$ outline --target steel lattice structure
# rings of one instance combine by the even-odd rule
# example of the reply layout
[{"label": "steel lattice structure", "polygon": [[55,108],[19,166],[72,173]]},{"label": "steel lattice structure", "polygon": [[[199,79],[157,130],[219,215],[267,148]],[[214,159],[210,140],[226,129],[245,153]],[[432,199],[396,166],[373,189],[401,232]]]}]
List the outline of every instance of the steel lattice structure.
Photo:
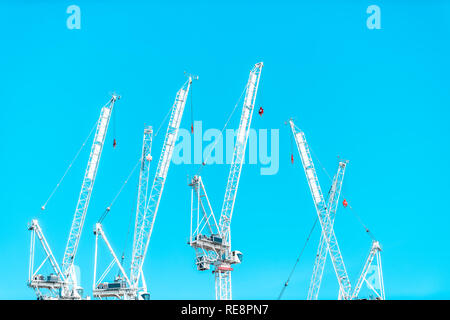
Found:
[{"label": "steel lattice structure", "polygon": [[[97,222],[94,231],[96,237],[95,244],[94,276],[93,287],[93,294],[95,298],[112,298],[128,300],[138,298],[138,288],[132,285],[122,264],[118,259],[104,232],[101,224]],[[137,202],[136,219],[142,219],[146,208],[149,177],[149,171],[152,158],[151,154],[152,146],[152,141],[153,131],[151,126],[144,129],[141,157],[140,160],[140,167]],[[113,257],[113,259],[101,276],[96,281],[97,273],[97,265],[98,241],[99,235],[106,244],[110,253]],[[120,271],[121,277],[116,277],[112,285],[109,283],[101,283],[116,264]],[[143,292],[146,292],[146,286],[144,280]],[[137,220],[135,225],[139,225],[143,222],[137,223]]]},{"label": "steel lattice structure", "polygon": [[172,157],[173,151],[184,110],[190,87],[192,83],[193,77],[189,75],[189,78],[183,86],[177,93],[174,105],[173,106],[165,138],[152,187],[143,212],[139,211],[137,212],[133,246],[130,279],[133,286],[137,288],[140,280],[143,275],[142,270],[143,265],[149,244],[160,202],[168,171]]},{"label": "steel lattice structure", "polygon": [[[199,78],[190,76],[181,89],[177,92],[175,100],[170,112],[170,116],[168,126],[158,164],[150,193],[148,192],[149,176],[149,169],[151,158],[152,131],[150,127],[144,131],[143,147],[142,152],[135,225],[133,241],[133,248],[130,269],[130,276],[128,277],[119,261],[114,258],[98,281],[94,281],[94,297],[103,298],[111,297],[119,299],[149,299],[150,295],[147,291],[147,287],[143,271],[143,267],[160,202],[168,171],[172,158],[173,152],[185,106],[192,81]],[[116,278],[113,283],[100,283],[106,276],[114,265],[118,266],[123,278]],[[113,249],[108,244],[108,242],[100,225],[97,225],[94,233],[101,236],[113,257],[115,256]]]},{"label": "steel lattice structure", "polygon": [[[111,115],[115,103],[120,97],[114,94],[109,101],[101,110],[100,116],[98,120],[87,166],[84,176],[81,189],[66,246],[61,268],[52,264],[52,268],[57,274],[62,273],[59,277],[62,283],[56,296],[51,292],[50,298],[67,299],[82,299],[82,289],[79,285],[74,268],[74,262],[86,215],[101,156]],[[39,290],[43,288],[48,289],[49,276],[46,280],[42,279],[38,282],[30,278],[28,285],[37,291],[38,298],[47,298]],[[49,258],[48,252],[49,247],[45,240],[41,230],[36,220],[31,223],[31,230],[42,234],[40,237],[41,243]],[[30,253],[30,267],[32,267],[31,256],[34,260],[34,244]],[[36,273],[31,270],[30,275]]]},{"label": "steel lattice structure", "polygon": [[[324,199],[318,180],[310,152],[304,133],[296,127],[292,119],[289,122],[297,147],[302,163],[313,199],[321,227],[323,237],[325,238],[326,248],[330,255],[339,285],[339,297],[346,300],[351,299],[351,285],[333,228],[334,217],[330,217],[331,210],[329,210],[327,204]],[[317,282],[313,273],[312,286],[314,288],[310,289],[312,299],[318,294],[318,290],[320,286],[320,269],[324,269],[321,265],[326,259],[322,258],[324,254],[321,248],[319,248],[322,252],[322,256],[315,262],[320,264],[315,267],[314,273],[317,268]],[[339,196],[340,190],[339,185],[339,193],[335,193]],[[345,169],[345,163],[343,165]]]},{"label": "steel lattice structure", "polygon": [[[314,267],[307,298],[309,300],[317,300],[319,292],[324,269],[325,268],[326,260],[328,253],[328,248],[325,236],[322,231],[320,238],[315,261]],[[347,161],[339,162],[338,170],[336,174],[333,179],[332,185],[329,192],[328,196],[327,205],[328,214],[330,219],[331,226],[333,226],[335,218],[337,207],[338,209],[339,198],[342,186]]]},{"label": "steel lattice structure", "polygon": [[[373,240],[371,249],[356,285],[352,295],[352,299],[357,299],[363,284],[365,283],[369,289],[371,293],[375,293],[375,299],[385,300],[385,294],[383,276],[381,260],[381,247],[378,241]],[[367,277],[370,267],[374,265],[374,259],[376,263],[375,265],[377,278],[376,280],[378,289],[368,281]]]},{"label": "steel lattice structure", "polygon": [[259,83],[263,62],[255,64],[250,73],[246,87],[246,91],[235,145],[222,208],[218,225],[215,218],[200,176],[194,176],[190,184],[192,188],[191,213],[191,231],[189,245],[196,250],[196,263],[198,270],[209,270],[210,265],[214,265],[215,285],[216,300],[232,300],[231,276],[232,266],[230,265],[242,262],[242,253],[238,251],[231,251],[231,237],[230,226],[244,158]]}]

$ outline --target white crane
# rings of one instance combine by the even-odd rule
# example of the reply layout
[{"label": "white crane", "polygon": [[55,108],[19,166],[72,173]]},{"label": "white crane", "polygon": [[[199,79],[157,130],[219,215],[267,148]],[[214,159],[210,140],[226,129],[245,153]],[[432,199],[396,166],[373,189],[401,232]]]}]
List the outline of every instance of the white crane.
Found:
[{"label": "white crane", "polygon": [[242,253],[238,251],[231,251],[231,237],[230,226],[244,158],[259,82],[263,65],[261,61],[253,66],[246,86],[246,90],[239,128],[237,132],[236,140],[222,208],[218,224],[216,220],[200,176],[194,176],[190,184],[192,188],[191,207],[191,223],[189,245],[195,249],[197,270],[208,270],[213,264],[215,279],[215,295],[217,300],[232,300],[231,278],[232,264],[242,263]]},{"label": "white crane", "polygon": [[343,175],[346,167],[346,162],[340,162],[338,172],[333,183],[336,187],[332,187],[333,196],[329,200],[328,205],[325,201],[322,193],[306,139],[304,133],[296,127],[292,119],[289,122],[297,147],[311,192],[322,231],[323,240],[319,244],[319,254],[316,260],[308,298],[316,299],[319,291],[321,278],[326,257],[323,246],[329,252],[339,285],[339,298],[347,300],[351,298],[351,285],[338,244],[333,227],[335,213],[342,184]]},{"label": "white crane", "polygon": [[[30,250],[30,268],[28,285],[35,290],[39,299],[82,299],[82,289],[79,285],[74,266],[74,262],[76,255],[93,187],[111,115],[115,103],[120,97],[114,94],[109,101],[101,110],[100,116],[96,126],[96,131],[82,185],[67,243],[61,269],[56,262],[39,225],[37,220],[33,220],[29,228],[32,232],[32,244]],[[35,248],[34,243],[36,233],[46,253],[46,258],[41,265],[42,266],[48,258],[51,262],[54,273],[46,277],[37,273],[40,268],[33,270],[34,266],[34,252]],[[51,295],[43,295],[40,289],[49,289]],[[44,205],[41,209],[45,209]]]},{"label": "white crane", "polygon": [[[358,299],[359,294],[363,284],[365,283],[368,288],[370,293],[376,295],[372,298],[380,300],[385,300],[385,295],[383,277],[382,267],[381,260],[381,247],[378,241],[373,240],[370,252],[368,257],[365,263],[352,295],[352,299]],[[369,280],[368,273],[372,270],[371,275]]]},{"label": "white crane", "polygon": [[[128,300],[137,298],[137,289],[133,287],[122,264],[119,260],[107,238],[100,221],[95,226],[94,233],[96,237],[95,244],[94,272],[93,281],[93,294],[94,298],[112,298]],[[148,185],[150,164],[152,159],[151,152],[153,131],[151,126],[144,129],[142,151],[140,161],[140,169],[138,189],[137,208],[137,216],[141,216],[145,210],[146,204]],[[98,242],[99,236],[104,241],[113,259],[102,274],[97,281]],[[121,272],[116,278],[115,276],[114,282],[102,282],[116,264]],[[142,298],[147,297],[143,294]]]},{"label": "white crane", "polygon": [[[144,142],[141,171],[140,175],[138,196],[132,254],[130,270],[130,276],[128,277],[113,251],[104,233],[101,225],[97,224],[94,231],[97,240],[99,234],[103,238],[114,258],[110,265],[100,279],[96,282],[94,274],[94,296],[99,297],[111,297],[127,299],[150,299],[143,272],[143,267],[156,217],[158,210],[173,152],[185,106],[192,81],[199,78],[195,76],[189,76],[189,78],[177,93],[171,112],[170,118],[161,153],[150,193],[148,194],[148,186],[150,149],[145,147],[146,141],[144,133]],[[100,283],[109,271],[116,263],[118,265],[124,279],[120,278],[116,279],[113,283]]]},{"label": "white crane", "polygon": [[[311,280],[307,300],[317,300],[324,270],[328,253],[326,240],[324,235],[322,231],[320,238],[313,270],[313,274]],[[327,210],[330,220],[331,227],[332,225],[333,227],[335,218],[337,207],[338,209],[339,198],[342,186],[345,171],[348,161],[340,161],[337,172],[333,179],[332,185],[328,194],[327,205]]]}]

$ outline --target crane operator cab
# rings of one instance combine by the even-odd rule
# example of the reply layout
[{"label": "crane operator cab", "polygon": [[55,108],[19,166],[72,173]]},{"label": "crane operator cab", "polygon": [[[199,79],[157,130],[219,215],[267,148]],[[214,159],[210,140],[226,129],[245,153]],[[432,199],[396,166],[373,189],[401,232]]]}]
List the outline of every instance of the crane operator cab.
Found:
[{"label": "crane operator cab", "polygon": [[139,293],[138,301],[139,300],[150,300],[150,293],[146,292],[141,292],[143,293]]},{"label": "crane operator cab", "polygon": [[242,262],[243,258],[243,253],[237,250],[231,252],[231,256],[232,264],[238,264]]}]

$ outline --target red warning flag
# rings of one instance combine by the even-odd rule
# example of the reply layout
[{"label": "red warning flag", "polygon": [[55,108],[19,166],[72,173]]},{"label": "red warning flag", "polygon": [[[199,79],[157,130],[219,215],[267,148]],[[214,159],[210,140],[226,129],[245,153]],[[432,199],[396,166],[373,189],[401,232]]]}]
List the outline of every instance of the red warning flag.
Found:
[{"label": "red warning flag", "polygon": [[294,162],[294,158],[292,153],[291,155],[291,162],[293,165]]},{"label": "red warning flag", "polygon": [[343,204],[344,208],[348,206],[348,203],[345,198],[343,201]]},{"label": "red warning flag", "polygon": [[264,110],[261,106],[258,113],[261,117],[263,115],[264,111]]},{"label": "red warning flag", "polygon": [[195,132],[194,131],[194,128],[192,123],[191,125],[191,133]]}]

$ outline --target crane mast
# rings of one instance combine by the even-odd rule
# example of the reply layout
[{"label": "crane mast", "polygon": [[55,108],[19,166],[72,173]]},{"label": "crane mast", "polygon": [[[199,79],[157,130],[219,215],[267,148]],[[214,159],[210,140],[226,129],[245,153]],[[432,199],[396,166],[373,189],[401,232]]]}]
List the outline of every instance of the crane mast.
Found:
[{"label": "crane mast", "polygon": [[292,119],[290,119],[289,122],[297,147],[299,153],[316,209],[324,238],[327,245],[327,250],[330,254],[332,262],[339,284],[340,292],[339,296],[343,299],[351,299],[351,286],[340,250],[334,233],[332,220],[330,217],[329,212],[320,187],[317,176],[304,133],[296,127]]},{"label": "crane mast", "polygon": [[141,279],[143,283],[143,290],[146,291],[145,281],[143,276],[142,269],[151,236],[161,197],[172,157],[174,147],[188,94],[193,78],[191,75],[183,86],[177,93],[175,101],[173,105],[165,138],[150,194],[146,202],[144,210],[137,210],[133,247],[130,277],[131,284],[137,289]]},{"label": "crane mast", "polygon": [[[313,272],[308,293],[308,300],[317,300],[319,292],[323,274],[324,269],[328,252],[327,247],[327,243],[323,231],[321,233],[319,244],[317,251]],[[327,207],[328,214],[330,218],[331,225],[334,225],[335,216],[337,210],[345,171],[348,161],[340,161],[338,166],[338,170],[336,174],[333,179],[332,185],[328,194]]]},{"label": "crane mast", "polygon": [[249,75],[239,127],[237,132],[234,150],[219,222],[217,223],[204,187],[201,177],[196,175],[189,184],[192,188],[191,207],[191,232],[188,244],[195,249],[197,269],[201,271],[209,270],[211,265],[214,265],[215,285],[215,295],[217,300],[231,300],[232,296],[231,283],[231,265],[242,262],[242,253],[238,251],[231,251],[231,239],[230,226],[241,172],[257,93],[263,62],[254,65]]}]

